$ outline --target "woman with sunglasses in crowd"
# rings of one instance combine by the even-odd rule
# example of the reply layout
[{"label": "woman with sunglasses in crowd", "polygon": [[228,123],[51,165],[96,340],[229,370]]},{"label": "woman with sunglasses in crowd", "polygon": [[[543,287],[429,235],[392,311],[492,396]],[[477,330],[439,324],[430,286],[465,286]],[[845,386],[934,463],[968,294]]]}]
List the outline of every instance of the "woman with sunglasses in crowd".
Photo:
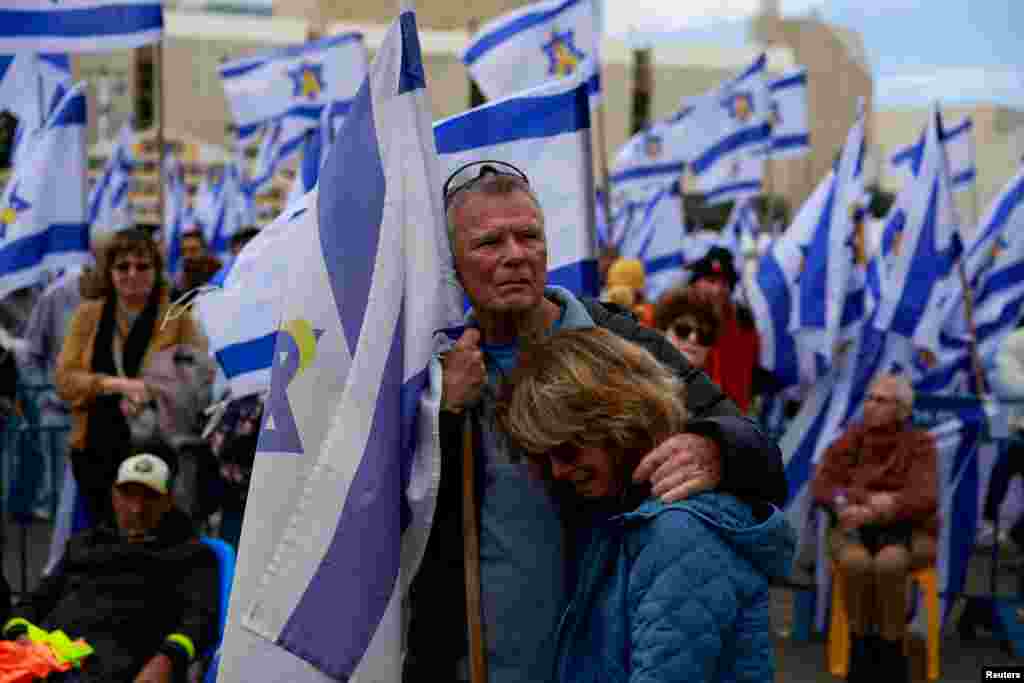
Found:
[{"label": "woman with sunglasses in crowd", "polygon": [[83,301],[73,315],[57,364],[56,387],[60,397],[69,403],[73,415],[70,442],[73,473],[92,525],[111,521],[110,492],[119,464],[131,447],[131,436],[126,416],[139,411],[151,398],[140,375],[152,353],[183,343],[206,351],[207,341],[192,317],[188,313],[168,319],[168,285],[163,276],[162,250],[146,231],[131,228],[115,234],[98,257],[97,267],[83,275],[81,287]]},{"label": "woman with sunglasses in crowd", "polygon": [[769,613],[769,578],[786,574],[794,549],[794,535],[778,507],[744,500],[723,492],[707,492],[670,504],[653,495],[649,483],[632,479],[641,457],[668,437],[682,430],[687,418],[682,382],[645,350],[603,329],[563,330],[524,348],[498,413],[512,440],[523,448],[540,475],[551,482],[568,532],[576,539],[573,571],[576,587],[556,633],[557,665],[551,680],[561,683],[597,683],[642,680],[652,683],[688,681],[773,681],[774,649]]},{"label": "woman with sunglasses in crowd", "polygon": [[693,287],[676,287],[663,294],[655,306],[654,317],[656,328],[664,332],[673,345],[684,355],[692,366],[705,371],[714,382],[718,383],[717,370],[709,361],[710,352],[718,338],[720,327],[720,322],[715,303],[711,296],[703,291]]}]

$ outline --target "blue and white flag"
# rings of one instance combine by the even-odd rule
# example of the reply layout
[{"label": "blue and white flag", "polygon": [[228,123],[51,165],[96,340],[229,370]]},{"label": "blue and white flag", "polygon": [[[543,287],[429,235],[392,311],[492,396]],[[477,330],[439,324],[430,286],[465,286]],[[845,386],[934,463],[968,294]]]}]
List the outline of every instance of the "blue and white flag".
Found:
[{"label": "blue and white flag", "polygon": [[283,48],[222,64],[219,68],[220,77],[238,128],[238,138],[247,141],[265,126],[286,116],[293,121],[294,131],[286,131],[284,144],[297,140],[299,145],[304,131],[318,125],[323,108],[335,102],[350,102],[366,75],[367,54],[362,35],[358,33],[347,33],[328,37],[296,47]]},{"label": "blue and white flag", "polygon": [[728,250],[733,256],[733,260],[738,272],[743,273],[745,269],[746,259],[746,244],[754,242],[759,231],[759,222],[755,206],[751,200],[740,200],[735,203],[726,224],[722,229],[716,244]]},{"label": "blue and white flag", "polygon": [[227,254],[231,237],[241,228],[255,223],[255,210],[253,198],[246,193],[240,169],[237,163],[230,162],[223,168],[223,176],[213,196],[213,203],[209,215],[214,219],[208,230],[208,236],[210,251],[219,256]]},{"label": "blue and white flag", "polygon": [[503,15],[483,25],[473,38],[462,58],[475,82],[488,99],[500,99],[540,85],[550,80],[570,76],[580,67],[587,72],[591,94],[599,92],[599,49],[600,33],[594,0],[542,0]]},{"label": "blue and white flag", "polygon": [[325,152],[330,149],[330,140],[324,139],[331,134],[330,129],[322,125],[317,128],[307,131],[303,145],[302,159],[288,197],[286,204],[290,205],[297,201],[300,197],[313,189],[318,181],[320,168],[324,160]]},{"label": "blue and white flag", "polygon": [[[977,178],[972,119],[968,116],[952,128],[944,129],[941,134],[949,167],[950,178],[953,187],[959,189],[967,186]],[[926,134],[925,130],[917,142],[900,149],[890,157],[890,166],[893,171],[905,178],[906,182],[917,174],[922,162]]]},{"label": "blue and white flag", "polygon": [[580,73],[501,100],[495,101],[439,122],[435,125],[436,145],[445,177],[468,162],[495,159],[514,164],[529,177],[545,217],[549,284],[562,286],[579,295],[596,296],[598,289],[596,263],[594,189],[592,173],[590,112],[585,74]]},{"label": "blue and white flag", "polygon": [[621,207],[627,202],[646,204],[656,194],[669,185],[678,181],[685,167],[685,158],[680,149],[667,146],[672,140],[664,123],[655,125],[634,135],[620,150],[616,156],[609,178],[612,189],[612,202],[617,207]]},{"label": "blue and white flag", "polygon": [[772,242],[759,261],[757,272],[747,289],[748,298],[759,334],[761,353],[760,365],[773,374],[782,387],[798,386],[811,381],[818,375],[815,356],[804,343],[798,344],[793,331],[799,314],[800,288],[799,282],[805,270],[805,254],[820,216],[829,198],[829,184],[822,182],[799,210],[791,225],[782,236]]},{"label": "blue and white flag", "polygon": [[619,248],[620,257],[642,260],[646,273],[644,294],[648,301],[656,301],[667,289],[684,282],[684,267],[689,260],[686,253],[685,220],[682,199],[675,184],[664,188],[653,197],[645,208],[642,218],[630,228]]},{"label": "blue and white flag", "polygon": [[1013,239],[1024,223],[1024,164],[1022,164],[1014,175],[992,203],[980,222],[972,238],[966,248],[963,260],[968,282],[973,286],[977,286],[979,280],[994,264],[997,258],[1006,248],[1009,239]]},{"label": "blue and white flag", "polygon": [[185,231],[187,204],[188,199],[183,167],[179,159],[171,153],[166,153],[163,172],[164,194],[164,211],[163,238],[165,243],[166,263],[167,272],[173,275],[178,273],[181,257],[181,234]]},{"label": "blue and white flag", "polygon": [[42,128],[32,132],[24,143],[27,147],[0,196],[0,299],[13,291],[37,283],[46,272],[83,264],[89,261],[89,240],[85,196],[86,171],[85,167],[86,105],[83,82],[67,91]]},{"label": "blue and white flag", "polygon": [[[863,289],[854,275],[855,269],[864,268],[863,200],[864,190],[863,175],[865,151],[865,115],[861,101],[856,120],[849,132],[836,167],[822,182],[828,189],[828,196],[817,219],[811,239],[805,250],[805,265],[800,278],[800,305],[795,327],[811,347],[831,362],[843,329],[863,317]],[[859,301],[851,301],[851,297],[859,297]]]},{"label": "blue and white flag", "polygon": [[20,135],[42,126],[46,118],[63,97],[71,84],[71,70],[67,55],[21,52],[14,54],[0,54],[0,111],[8,110],[18,118]]},{"label": "blue and white flag", "polygon": [[104,170],[90,194],[88,202],[88,220],[92,235],[116,232],[134,226],[134,212],[129,199],[132,181],[132,173],[137,161],[134,155],[135,134],[131,123],[125,123],[118,136],[117,143],[113,148]]},{"label": "blue and white flag", "polygon": [[802,157],[811,152],[807,98],[807,68],[799,68],[769,82],[770,104],[769,120],[771,124],[771,139],[770,156],[779,159]]},{"label": "blue and white flag", "polygon": [[696,145],[692,152],[690,168],[696,178],[697,189],[704,194],[706,203],[712,204],[756,196],[761,190],[764,160],[771,144],[770,99],[764,76],[767,60],[763,53],[740,75],[723,83],[708,93],[690,101],[694,108],[687,118],[687,130],[692,132]]},{"label": "blue and white flag", "polygon": [[951,296],[955,295],[956,277],[950,275],[964,248],[959,233],[960,221],[953,197],[945,148],[940,142],[941,120],[939,110],[934,107],[928,128],[919,173],[901,191],[890,213],[883,242],[889,241],[888,253],[885,258],[875,322],[879,329],[892,331],[914,341],[919,347],[938,348],[938,331],[944,321],[944,313]]},{"label": "blue and white flag", "polygon": [[461,320],[462,291],[454,284],[440,192],[441,182],[431,125],[414,13],[405,9],[388,32],[325,165],[315,206],[297,218],[307,224],[288,243],[290,262],[304,265],[290,270],[254,468],[219,675],[221,681],[397,681],[401,679],[402,600],[419,563],[429,532],[440,473],[438,430],[441,367],[435,358],[435,333]]},{"label": "blue and white flag", "polygon": [[59,52],[91,52],[133,48],[158,41],[163,33],[162,3],[158,0],[7,0],[0,8],[0,53],[23,51],[52,53]]}]

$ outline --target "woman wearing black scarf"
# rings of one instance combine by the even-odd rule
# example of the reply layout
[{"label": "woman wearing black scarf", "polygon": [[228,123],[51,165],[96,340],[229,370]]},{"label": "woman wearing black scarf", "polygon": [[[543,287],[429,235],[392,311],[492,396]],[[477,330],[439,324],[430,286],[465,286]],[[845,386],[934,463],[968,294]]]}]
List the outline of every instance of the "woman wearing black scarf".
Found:
[{"label": "woman wearing black scarf", "polygon": [[188,313],[165,321],[168,305],[168,288],[163,276],[163,260],[158,246],[147,233],[134,228],[117,233],[99,256],[97,268],[82,277],[83,302],[74,314],[58,361],[56,380],[58,393],[72,408],[71,458],[75,479],[93,524],[111,521],[110,492],[120,461],[130,453],[131,435],[125,416],[139,409],[150,398],[144,382],[139,377],[150,354],[177,344],[186,344],[206,350],[206,339]]}]

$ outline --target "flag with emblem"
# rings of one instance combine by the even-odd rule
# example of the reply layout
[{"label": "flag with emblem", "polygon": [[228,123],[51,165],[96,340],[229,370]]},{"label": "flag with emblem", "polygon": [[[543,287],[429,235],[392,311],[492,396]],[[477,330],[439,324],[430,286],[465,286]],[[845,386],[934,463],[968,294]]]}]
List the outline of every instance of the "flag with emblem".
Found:
[{"label": "flag with emblem", "polygon": [[[228,62],[219,66],[220,78],[238,129],[239,140],[248,141],[267,126],[281,121],[279,145],[291,152],[300,145],[305,131],[318,125],[324,107],[339,102],[349,104],[366,75],[367,55],[362,33],[345,33],[328,37],[295,47],[281,48],[262,54]],[[279,150],[278,155],[283,159],[286,155]]]},{"label": "flag with emblem", "polygon": [[67,54],[40,54],[32,52],[21,52],[13,54],[0,55],[0,111],[9,110],[18,120],[17,140],[31,130],[40,127],[71,85],[71,71]]},{"label": "flag with emblem", "polygon": [[770,109],[768,116],[771,127],[771,138],[770,155],[776,159],[797,158],[810,153],[811,148],[808,115],[807,92],[807,68],[801,68],[786,73],[768,83]]},{"label": "flag with emblem", "polygon": [[281,317],[242,536],[219,681],[317,681],[340,680],[395,681],[401,680],[402,599],[418,564],[429,531],[440,464],[437,424],[439,405],[439,364],[428,369],[435,350],[435,333],[461,320],[462,293],[453,280],[440,193],[441,185],[414,12],[405,5],[387,33],[321,172],[321,189],[306,196],[310,208],[296,219],[286,245],[289,261],[304,267],[289,269],[287,286],[281,288]]},{"label": "flag with emblem", "polygon": [[[435,126],[436,146],[441,159],[442,171],[446,176],[467,163],[491,159],[507,162],[522,170],[530,179],[545,217],[549,284],[563,286],[580,295],[595,296],[598,290],[596,262],[594,191],[591,155],[591,123],[585,72],[580,72],[438,122]],[[558,178],[559,182],[547,182],[551,178]]]},{"label": "flag with emblem", "polygon": [[886,253],[880,274],[879,299],[874,323],[881,329],[889,330],[914,341],[920,347],[934,349],[938,347],[938,331],[944,319],[943,315],[951,297],[956,295],[959,281],[952,271],[963,250],[959,229],[959,216],[953,197],[945,148],[941,141],[942,122],[939,110],[936,105],[932,110],[919,172],[902,190],[890,212],[883,240],[883,248]]},{"label": "flag with emblem", "polygon": [[134,48],[160,40],[163,33],[163,16],[161,0],[9,0],[0,5],[0,53],[23,52],[90,52]]},{"label": "flag with emblem", "polygon": [[132,179],[131,175],[136,163],[133,147],[135,143],[135,135],[131,123],[125,123],[121,130],[102,174],[91,191],[88,202],[88,219],[93,235],[105,232],[115,232],[134,226],[134,215],[129,199]]},{"label": "flag with emblem", "polygon": [[619,247],[620,256],[642,260],[645,270],[645,296],[648,301],[656,301],[664,291],[682,282],[684,278],[684,266],[688,260],[684,249],[687,245],[683,204],[676,184],[666,186],[651,198],[644,208],[641,218],[635,221],[625,232]]},{"label": "flag with emblem", "polygon": [[25,153],[21,155],[0,197],[0,298],[17,289],[34,284],[49,270],[55,271],[88,261],[89,233],[86,218],[85,185],[85,142],[86,104],[83,82],[69,89],[51,113],[42,127],[28,134]]},{"label": "flag with emblem", "polygon": [[759,195],[761,188],[764,160],[771,144],[770,101],[765,75],[767,56],[762,53],[739,75],[724,82],[701,97],[692,99],[693,110],[687,119],[687,127],[693,136],[694,148],[691,152],[690,168],[696,179],[697,189],[702,192],[706,203],[713,204]]},{"label": "flag with emblem", "polygon": [[678,145],[672,145],[674,139],[667,123],[658,123],[636,134],[620,149],[615,158],[609,179],[612,189],[614,203],[620,206],[627,202],[645,203],[667,186],[678,181],[685,167],[685,158]]},{"label": "flag with emblem", "polygon": [[[950,182],[955,189],[961,189],[970,186],[977,174],[973,134],[973,121],[969,116],[963,118],[957,125],[941,131],[941,137],[949,166]],[[890,158],[890,170],[907,182],[920,171],[924,151],[927,128],[917,142],[896,151]]]},{"label": "flag with emblem", "polygon": [[542,84],[547,81],[568,76],[582,66],[588,69],[587,87],[593,96],[600,91],[598,50],[600,35],[594,0],[542,0],[500,16],[481,27],[463,54],[462,59],[481,91],[490,99],[499,99]]}]

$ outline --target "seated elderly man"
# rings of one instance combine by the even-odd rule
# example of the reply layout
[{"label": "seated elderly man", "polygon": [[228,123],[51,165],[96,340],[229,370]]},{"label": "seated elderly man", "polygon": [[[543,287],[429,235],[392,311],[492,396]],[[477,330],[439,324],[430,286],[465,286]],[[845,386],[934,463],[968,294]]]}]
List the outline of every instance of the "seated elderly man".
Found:
[{"label": "seated elderly man", "polygon": [[812,484],[813,500],[833,512],[834,525],[828,541],[833,560],[838,563],[845,584],[853,642],[848,682],[855,683],[871,680],[909,680],[903,645],[907,607],[907,572],[934,561],[937,526],[937,448],[932,434],[913,428],[910,422],[914,392],[905,377],[884,374],[874,381],[865,399],[862,423],[852,425],[826,452]]},{"label": "seated elderly man", "polygon": [[171,495],[173,454],[161,452],[160,456],[144,452],[128,458],[121,464],[111,493],[117,528],[103,526],[72,536],[57,567],[13,614],[3,629],[5,638],[25,637],[33,624],[47,631],[60,629],[72,638],[84,638],[96,651],[84,663],[80,681],[167,683],[184,679],[191,660],[214,644],[218,623],[219,586],[217,561],[213,552],[198,540],[192,521],[173,505]]}]

